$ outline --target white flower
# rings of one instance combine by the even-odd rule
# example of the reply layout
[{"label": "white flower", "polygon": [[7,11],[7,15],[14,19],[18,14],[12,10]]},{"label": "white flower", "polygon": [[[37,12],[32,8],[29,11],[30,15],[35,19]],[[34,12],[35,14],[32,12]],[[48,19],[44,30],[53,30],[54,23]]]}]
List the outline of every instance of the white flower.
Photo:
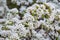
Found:
[{"label": "white flower", "polygon": [[32,3],[34,1],[32,0],[28,0],[28,2]]},{"label": "white flower", "polygon": [[11,33],[13,34],[9,37],[12,39],[19,39],[18,34],[16,33]]},{"label": "white flower", "polygon": [[1,36],[6,37],[11,35],[11,31],[6,30],[8,31],[3,30],[5,31],[1,31],[0,34]]},{"label": "white flower", "polygon": [[14,8],[9,10],[11,11],[9,12],[14,13],[18,13],[18,9],[16,8]]},{"label": "white flower", "polygon": [[35,1],[38,3],[39,2],[43,2],[43,3],[48,1],[46,0],[39,0]]},{"label": "white flower", "polygon": [[20,11],[21,12],[23,12],[26,8],[26,6],[21,6]]},{"label": "white flower", "polygon": [[17,0],[11,0],[12,3],[16,3]]},{"label": "white flower", "polygon": [[23,18],[24,20],[29,21],[34,21],[34,17],[31,15],[27,13],[26,13]]},{"label": "white flower", "polygon": [[2,6],[0,6],[0,16],[3,16],[4,12],[4,7]]},{"label": "white flower", "polygon": [[0,38],[0,40],[4,40],[4,38]]},{"label": "white flower", "polygon": [[33,24],[34,23],[30,22],[27,24],[29,25],[29,29],[34,29]]}]

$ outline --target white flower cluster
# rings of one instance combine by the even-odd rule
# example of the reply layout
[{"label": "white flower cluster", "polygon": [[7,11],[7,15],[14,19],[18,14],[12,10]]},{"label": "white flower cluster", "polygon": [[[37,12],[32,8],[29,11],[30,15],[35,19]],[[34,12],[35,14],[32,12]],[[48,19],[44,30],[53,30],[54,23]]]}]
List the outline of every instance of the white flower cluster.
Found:
[{"label": "white flower cluster", "polygon": [[[20,9],[19,7],[19,10],[16,8],[9,9],[7,5],[5,4],[7,4],[6,1],[7,0],[3,1],[5,0],[2,1],[2,0],[0,2],[1,3],[0,6],[0,40],[60,40],[60,9],[58,9],[59,6],[54,3],[50,2],[47,3],[47,0],[27,0],[29,1],[23,0],[11,0],[12,3],[17,3],[17,5],[21,5],[20,4],[22,5],[24,3],[25,4],[27,5],[25,7],[24,5],[22,6],[21,7]],[[27,7],[28,4],[29,6],[29,2],[31,5],[32,3],[34,4]],[[37,1],[34,3],[32,2]]]}]

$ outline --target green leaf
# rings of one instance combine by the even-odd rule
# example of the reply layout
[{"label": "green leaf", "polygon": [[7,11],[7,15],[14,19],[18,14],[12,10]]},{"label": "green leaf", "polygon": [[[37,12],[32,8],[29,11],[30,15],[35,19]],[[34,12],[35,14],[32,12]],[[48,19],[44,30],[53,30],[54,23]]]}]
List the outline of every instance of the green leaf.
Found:
[{"label": "green leaf", "polygon": [[28,27],[29,26],[27,21],[24,25],[26,26],[24,27]]},{"label": "green leaf", "polygon": [[58,37],[56,37],[56,40],[58,40]]},{"label": "green leaf", "polygon": [[9,25],[13,25],[15,23],[11,21],[10,21],[6,24]]},{"label": "green leaf", "polygon": [[44,4],[49,13],[51,13],[51,9],[48,5]]},{"label": "green leaf", "polygon": [[47,14],[42,14],[42,18],[49,18],[49,15]]},{"label": "green leaf", "polygon": [[60,28],[60,23],[58,25]]},{"label": "green leaf", "polygon": [[5,26],[1,28],[3,29],[1,30],[11,30],[7,27]]}]

